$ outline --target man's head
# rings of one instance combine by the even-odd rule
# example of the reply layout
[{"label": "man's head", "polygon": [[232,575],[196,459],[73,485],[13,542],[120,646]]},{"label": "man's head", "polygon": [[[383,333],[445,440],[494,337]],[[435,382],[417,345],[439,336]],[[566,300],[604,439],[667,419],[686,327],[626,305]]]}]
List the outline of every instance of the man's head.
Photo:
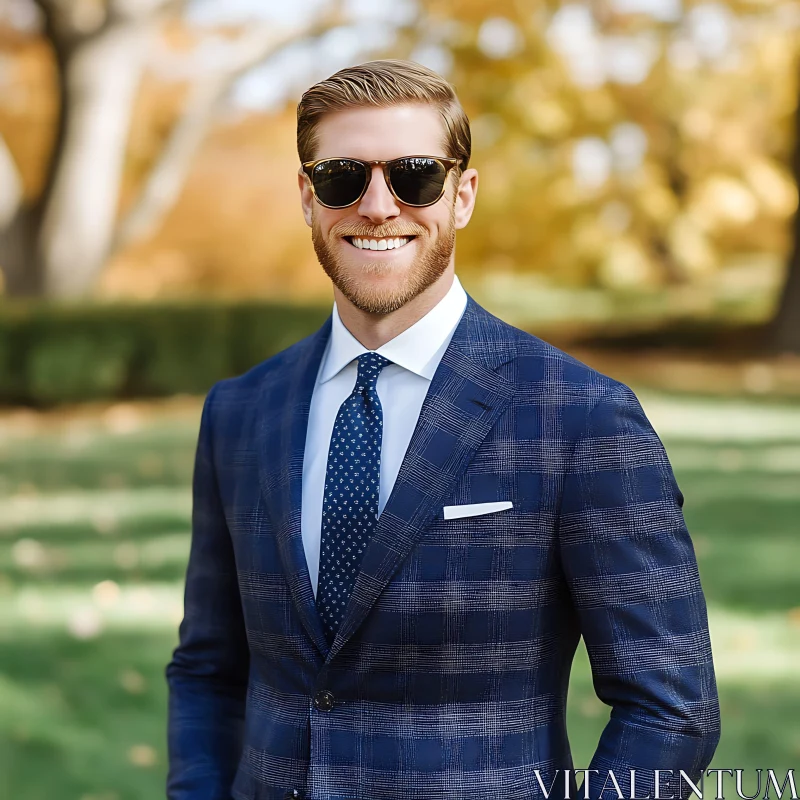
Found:
[{"label": "man's head", "polygon": [[[467,168],[471,152],[469,123],[450,84],[433,71],[409,61],[383,60],[346,68],[307,90],[298,106],[297,142],[301,164],[331,158],[348,158],[363,161],[388,161],[414,155],[456,160],[457,165],[448,171],[442,196],[431,204],[419,207],[401,201],[409,196],[402,176],[414,185],[415,171],[401,164],[389,189],[382,166],[353,166],[369,183],[360,199],[344,208],[328,208],[315,199],[310,179],[301,166],[298,174],[303,210],[320,263],[341,295],[362,311],[374,314],[392,313],[453,272],[455,231],[466,226],[472,213],[477,187],[477,171]],[[400,248],[367,250],[364,240],[400,240]],[[440,168],[433,162],[425,162],[426,166]]]}]

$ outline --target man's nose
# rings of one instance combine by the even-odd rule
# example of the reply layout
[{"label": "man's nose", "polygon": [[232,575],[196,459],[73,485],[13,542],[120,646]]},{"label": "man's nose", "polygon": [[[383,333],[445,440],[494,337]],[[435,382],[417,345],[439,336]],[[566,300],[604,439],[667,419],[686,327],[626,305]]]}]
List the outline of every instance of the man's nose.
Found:
[{"label": "man's nose", "polygon": [[400,207],[387,186],[381,166],[373,166],[370,183],[358,206],[358,213],[367,218],[375,224],[379,224],[388,219],[398,216],[400,212]]}]

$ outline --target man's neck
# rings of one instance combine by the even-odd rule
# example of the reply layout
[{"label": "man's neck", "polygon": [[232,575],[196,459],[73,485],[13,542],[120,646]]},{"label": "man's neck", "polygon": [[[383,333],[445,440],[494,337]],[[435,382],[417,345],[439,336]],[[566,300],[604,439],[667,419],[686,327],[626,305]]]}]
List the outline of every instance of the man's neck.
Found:
[{"label": "man's neck", "polygon": [[454,267],[452,263],[437,281],[416,297],[397,310],[388,314],[371,314],[356,307],[334,287],[334,294],[340,319],[349,332],[365,347],[370,350],[376,350],[409,328],[422,318],[442,300],[451,288],[454,278]]}]

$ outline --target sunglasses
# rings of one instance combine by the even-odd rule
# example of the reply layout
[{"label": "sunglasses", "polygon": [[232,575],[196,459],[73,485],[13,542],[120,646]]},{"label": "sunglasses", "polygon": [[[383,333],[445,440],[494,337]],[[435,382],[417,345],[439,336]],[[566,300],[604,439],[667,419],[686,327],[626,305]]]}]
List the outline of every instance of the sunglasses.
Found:
[{"label": "sunglasses", "polygon": [[322,206],[334,209],[346,208],[360,201],[369,186],[374,166],[381,166],[388,189],[396,200],[408,206],[423,207],[436,203],[444,194],[447,176],[459,163],[459,159],[415,155],[384,161],[365,161],[349,158],[328,158],[316,161],[304,162],[301,167],[310,180],[313,195]]}]

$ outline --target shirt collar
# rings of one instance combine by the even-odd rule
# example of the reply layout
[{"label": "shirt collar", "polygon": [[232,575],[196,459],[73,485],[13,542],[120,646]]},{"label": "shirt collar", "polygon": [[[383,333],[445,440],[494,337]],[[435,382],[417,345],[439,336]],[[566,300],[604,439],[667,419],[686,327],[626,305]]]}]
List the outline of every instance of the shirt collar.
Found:
[{"label": "shirt collar", "polygon": [[[440,360],[433,358],[455,329],[467,304],[467,295],[455,274],[452,284],[446,295],[422,318],[375,351],[394,363],[420,376],[431,380]],[[368,350],[353,336],[340,319],[337,307],[334,300],[331,333],[319,383],[323,383],[332,378],[353,360]]]}]

